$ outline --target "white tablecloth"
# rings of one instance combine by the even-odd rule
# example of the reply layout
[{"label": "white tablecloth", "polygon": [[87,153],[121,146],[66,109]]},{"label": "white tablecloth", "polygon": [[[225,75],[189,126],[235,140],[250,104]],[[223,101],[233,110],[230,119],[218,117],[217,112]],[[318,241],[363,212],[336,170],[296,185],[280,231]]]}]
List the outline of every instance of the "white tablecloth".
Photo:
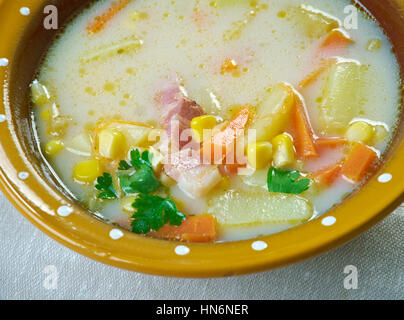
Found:
[{"label": "white tablecloth", "polygon": [[[165,299],[329,299],[404,299],[404,205],[372,229],[351,242],[326,254],[298,264],[269,272],[233,278],[219,279],[179,279],[150,276],[122,270],[93,261],[66,248],[44,234],[22,217],[2,195],[0,195],[0,299]],[[344,289],[344,268],[349,265],[355,266],[358,271],[358,289]]]}]

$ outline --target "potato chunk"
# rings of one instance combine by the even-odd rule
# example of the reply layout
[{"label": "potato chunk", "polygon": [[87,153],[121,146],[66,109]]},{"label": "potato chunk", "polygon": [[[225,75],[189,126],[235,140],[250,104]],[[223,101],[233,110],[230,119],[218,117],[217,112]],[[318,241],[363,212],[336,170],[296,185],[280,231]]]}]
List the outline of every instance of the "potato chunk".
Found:
[{"label": "potato chunk", "polygon": [[251,128],[256,130],[256,137],[257,141],[269,141],[284,130],[288,123],[294,102],[294,91],[289,85],[282,83],[274,87],[264,100],[258,105],[256,119]]},{"label": "potato chunk", "polygon": [[249,191],[227,191],[218,193],[209,199],[208,206],[209,204],[208,212],[216,217],[219,224],[229,226],[256,225],[262,224],[285,223],[299,223],[309,220],[313,214],[313,206],[306,200],[296,195],[288,195],[275,193],[271,193],[258,187],[253,188]]},{"label": "potato chunk", "polygon": [[361,107],[364,100],[364,67],[355,61],[345,61],[336,63],[330,69],[326,81],[324,89],[324,99],[320,107],[320,130],[327,135],[332,134],[342,134],[353,119],[359,116]]},{"label": "potato chunk", "polygon": [[331,16],[319,10],[317,10],[310,6],[302,5],[298,7],[292,7],[290,10],[290,14],[292,19],[295,23],[297,28],[302,31],[308,37],[313,39],[322,37],[332,30],[336,28],[340,27],[340,23],[337,18]]}]

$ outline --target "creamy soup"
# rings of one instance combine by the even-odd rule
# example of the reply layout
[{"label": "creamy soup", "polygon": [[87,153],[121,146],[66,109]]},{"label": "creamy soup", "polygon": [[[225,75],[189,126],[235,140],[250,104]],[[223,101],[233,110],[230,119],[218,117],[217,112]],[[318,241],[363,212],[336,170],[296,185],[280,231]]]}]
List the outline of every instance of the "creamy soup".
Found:
[{"label": "creamy soup", "polygon": [[98,1],[75,17],[50,47],[31,89],[35,121],[43,155],[63,184],[89,212],[133,232],[163,239],[196,242],[237,240],[278,232],[316,218],[340,203],[363,183],[382,159],[394,132],[400,110],[401,84],[399,68],[388,39],[373,18],[358,9],[356,18],[349,0],[238,0],[199,1],[195,0],[107,0]]}]

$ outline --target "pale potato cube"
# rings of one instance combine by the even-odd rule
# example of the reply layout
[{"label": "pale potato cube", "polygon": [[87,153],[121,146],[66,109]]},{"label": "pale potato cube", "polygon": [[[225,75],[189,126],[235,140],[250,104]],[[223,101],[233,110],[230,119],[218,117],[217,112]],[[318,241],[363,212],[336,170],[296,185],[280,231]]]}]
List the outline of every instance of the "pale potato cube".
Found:
[{"label": "pale potato cube", "polygon": [[84,133],[79,134],[70,140],[66,145],[66,149],[70,152],[78,155],[85,156],[87,157],[91,155],[92,151],[92,149],[90,137],[88,133],[82,132]]},{"label": "pale potato cube", "polygon": [[286,84],[282,83],[274,87],[261,103],[257,106],[257,113],[255,121],[250,128],[256,130],[256,141],[269,141],[284,130],[290,119],[290,115],[294,102],[294,93],[293,88]]},{"label": "pale potato cube", "polygon": [[110,129],[109,128],[101,130],[98,135],[98,151],[101,156],[108,159],[114,159],[120,156],[123,152],[125,148],[125,138],[123,134],[119,131],[115,129]]},{"label": "pale potato cube", "polygon": [[361,142],[366,144],[373,139],[374,135],[374,130],[372,125],[366,122],[362,121],[356,121],[350,125],[345,135],[348,141],[353,142]]},{"label": "pale potato cube", "polygon": [[242,226],[281,223],[293,224],[305,222],[311,218],[313,214],[313,206],[305,199],[296,195],[289,195],[274,193],[270,193],[261,188],[253,188],[252,186],[250,191],[227,191],[216,194],[209,199],[208,204],[208,213],[214,215],[220,225],[229,226]]},{"label": "pale potato cube", "polygon": [[320,128],[323,133],[328,135],[335,134],[342,134],[349,125],[352,120],[360,115],[360,111],[364,100],[364,69],[359,63],[352,61],[346,61],[344,62],[338,62],[330,67],[324,89],[324,99],[320,107]]},{"label": "pale potato cube", "polygon": [[310,6],[302,5],[298,7],[294,7],[290,8],[289,13],[291,20],[295,22],[296,27],[304,33],[304,35],[310,38],[319,38],[325,35],[332,30],[336,28],[340,27],[340,23],[338,19],[327,14]]}]

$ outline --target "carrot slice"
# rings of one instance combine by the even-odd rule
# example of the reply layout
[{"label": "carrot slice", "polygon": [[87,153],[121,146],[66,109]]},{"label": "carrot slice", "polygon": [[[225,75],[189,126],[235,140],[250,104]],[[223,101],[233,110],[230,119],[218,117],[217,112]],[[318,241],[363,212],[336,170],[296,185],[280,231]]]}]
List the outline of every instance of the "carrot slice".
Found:
[{"label": "carrot slice", "polygon": [[319,182],[321,184],[329,186],[329,185],[333,184],[336,179],[337,179],[341,172],[342,167],[342,163],[338,163],[325,168],[318,171],[313,174],[315,180]]},{"label": "carrot slice", "polygon": [[318,153],[315,146],[315,140],[313,131],[309,121],[303,99],[297,94],[295,96],[295,103],[294,110],[292,110],[292,137],[293,135],[297,156],[301,159],[307,159],[311,158],[318,157]]},{"label": "carrot slice", "polygon": [[355,143],[342,168],[342,174],[347,178],[354,182],[359,182],[365,175],[378,158],[377,154],[374,150],[367,146],[361,143]]},{"label": "carrot slice", "polygon": [[336,59],[330,59],[326,60],[322,60],[319,67],[308,75],[304,79],[300,81],[299,86],[303,88],[306,87],[311,84],[318,79],[321,75],[323,73],[334,63],[335,63]]},{"label": "carrot slice", "polygon": [[340,138],[326,138],[323,137],[316,139],[315,144],[317,150],[320,151],[324,149],[331,148],[335,149],[334,148],[346,146],[348,142],[347,141],[346,139]]},{"label": "carrot slice", "polygon": [[340,29],[333,29],[333,30],[329,32],[327,36],[321,44],[319,50],[339,49],[343,49],[349,46],[353,41],[350,37],[344,30]]},{"label": "carrot slice", "polygon": [[119,0],[112,3],[111,7],[108,8],[104,13],[99,16],[95,17],[93,21],[88,24],[87,29],[87,30],[89,34],[94,34],[102,30],[108,22],[114,18],[130,1],[131,0]]},{"label": "carrot slice", "polygon": [[180,226],[171,226],[168,224],[164,225],[162,228],[155,232],[149,232],[150,235],[161,239],[176,240],[190,242],[210,242],[216,239],[217,235],[216,220],[214,216],[210,215],[206,215],[202,216],[191,216],[184,220]]},{"label": "carrot slice", "polygon": [[225,128],[220,131],[214,135],[208,142],[204,142],[203,146],[201,150],[203,153],[203,157],[206,161],[213,162],[217,164],[221,164],[230,151],[234,151],[236,145],[237,140],[247,126],[254,114],[253,109],[250,105],[245,105],[238,110],[233,116]]}]

